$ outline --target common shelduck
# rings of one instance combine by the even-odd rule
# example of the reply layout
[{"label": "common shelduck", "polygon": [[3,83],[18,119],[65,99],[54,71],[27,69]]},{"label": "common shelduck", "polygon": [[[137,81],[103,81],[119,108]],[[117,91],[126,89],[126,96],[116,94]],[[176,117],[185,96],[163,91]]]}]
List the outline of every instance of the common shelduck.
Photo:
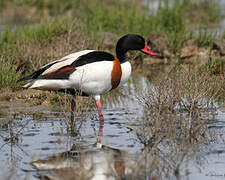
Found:
[{"label": "common shelduck", "polygon": [[[19,79],[19,81],[29,80],[29,82],[22,87],[27,88],[42,90],[59,91],[69,93],[75,95],[77,91],[82,93],[83,96],[92,96],[96,103],[101,124],[103,127],[104,121],[100,100],[100,95],[118,87],[120,85],[126,83],[131,74],[131,64],[126,56],[126,52],[130,50],[138,50],[146,54],[153,55],[159,55],[153,52],[148,49],[148,45],[144,38],[139,35],[133,34],[127,34],[119,39],[116,46],[116,57],[107,52],[92,50],[84,50],[74,53],[68,55],[58,60],[51,62],[40,69],[36,71],[30,75]],[[73,112],[75,103],[75,102],[72,99],[71,108]]]},{"label": "common shelduck", "polygon": [[[83,146],[79,143],[79,148],[77,148],[77,143],[71,150],[53,155],[43,159],[39,159],[30,163],[30,165],[34,168],[29,171],[35,172],[34,169],[38,169],[37,175],[40,179],[57,180],[73,179],[106,180],[114,180],[137,179],[144,179],[143,176],[148,177],[149,180],[157,180],[162,179],[158,176],[152,174],[152,169],[146,168],[140,168],[145,164],[140,160],[146,158],[143,154],[143,152],[140,152],[139,160],[130,157],[132,156],[126,151],[122,151],[108,146],[102,145],[101,149],[94,146],[92,148]],[[146,154],[148,158],[152,159],[151,154]],[[149,166],[146,164],[147,168]]]},{"label": "common shelduck", "polygon": [[[94,145],[92,149],[87,149],[87,147],[83,147],[80,144],[78,149],[73,148],[69,151],[63,152],[49,157],[44,159],[39,159],[30,163],[32,167],[38,170],[38,174],[44,179],[55,180],[61,180],[65,179],[65,173],[67,174],[66,179],[79,179],[102,180],[120,180],[125,179],[125,176],[129,176],[133,173],[133,169],[137,163],[132,160],[129,156],[127,152],[112,148],[104,145],[100,148],[96,148]],[[84,152],[79,148],[86,148]]]}]

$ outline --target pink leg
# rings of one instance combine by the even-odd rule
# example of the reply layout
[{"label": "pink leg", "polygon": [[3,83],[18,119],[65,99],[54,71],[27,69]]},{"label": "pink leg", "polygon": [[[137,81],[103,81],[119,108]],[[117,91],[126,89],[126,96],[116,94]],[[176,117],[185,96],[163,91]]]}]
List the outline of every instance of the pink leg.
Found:
[{"label": "pink leg", "polygon": [[101,121],[104,121],[104,117],[103,117],[101,104],[99,100],[98,101],[97,99],[96,104],[98,111],[99,117]]},{"label": "pink leg", "polygon": [[101,138],[103,135],[104,122],[104,118],[102,112],[101,104],[99,100],[96,100],[96,105],[97,107],[100,120],[99,129],[98,135],[97,142],[101,143]]}]

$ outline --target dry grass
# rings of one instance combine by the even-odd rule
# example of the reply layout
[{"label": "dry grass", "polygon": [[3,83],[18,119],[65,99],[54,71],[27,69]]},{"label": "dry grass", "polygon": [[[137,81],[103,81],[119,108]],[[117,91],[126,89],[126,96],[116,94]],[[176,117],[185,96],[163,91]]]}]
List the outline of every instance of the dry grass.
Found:
[{"label": "dry grass", "polygon": [[[17,40],[13,38],[13,48],[5,48],[0,57],[0,62],[1,60],[3,66],[2,77],[0,74],[0,79],[2,86],[6,86],[15,88],[21,87],[22,83],[15,83],[20,77],[25,76],[38,69],[47,63],[54,60],[61,58],[66,55],[83,49],[89,49],[91,43],[89,39],[80,32],[73,30],[76,28],[74,24],[70,24],[66,22],[62,23],[63,22],[56,22],[61,30],[57,32],[57,28],[53,28],[51,23],[47,24],[46,27],[42,27],[39,33],[38,27],[34,32],[27,30],[26,33],[26,37]],[[25,92],[16,91],[17,93],[11,91],[10,89],[5,92],[6,88],[1,90],[4,94],[1,94],[0,99],[2,99],[8,103],[7,101],[22,102],[27,102],[33,105],[38,106],[47,106],[50,104],[55,106],[58,105],[64,113],[64,117],[67,119],[68,109],[71,106],[67,103],[72,99],[68,96],[64,96],[62,93],[58,94],[46,92],[37,91],[29,90]],[[82,101],[78,100],[77,104],[75,118],[79,117],[78,114],[81,115],[81,111],[83,112],[85,108],[80,106],[83,106],[85,103],[79,103]],[[54,36],[48,39],[42,39],[37,35],[42,32],[49,33],[49,34],[53,32]],[[38,114],[36,112],[25,112],[28,110],[25,110],[24,114],[31,114],[33,113],[34,117]],[[85,100],[82,102],[86,102],[86,104],[90,104],[90,100]],[[67,125],[69,120],[66,119]],[[63,29],[61,26],[65,26],[63,31]],[[32,36],[32,33],[36,35]],[[6,77],[5,74],[9,74]]]},{"label": "dry grass", "polygon": [[[85,121],[87,116],[93,111],[95,112],[96,110],[93,99],[90,97],[83,97],[79,96],[80,94],[81,93],[77,93],[74,98],[70,95],[65,94],[61,93],[54,93],[54,95],[51,99],[51,104],[57,104],[61,112],[63,112],[63,117],[64,115],[66,125],[68,130],[71,130],[72,133],[79,133],[82,127],[84,121]],[[71,104],[72,98],[74,99],[75,103],[75,107],[73,112],[71,112]]]},{"label": "dry grass", "polygon": [[47,63],[57,59],[59,59],[63,57],[68,54],[84,49],[89,49],[90,45],[90,42],[87,37],[86,37],[80,33],[76,32],[72,32],[72,28],[65,32],[59,34],[52,40],[53,42],[49,44],[35,43],[34,45],[33,43],[25,44],[22,42],[17,42],[17,47],[19,48],[20,56],[16,58],[18,58],[16,66],[17,67],[17,71],[19,71],[23,74],[28,71],[29,67],[32,70],[36,70]]},{"label": "dry grass", "polygon": [[224,91],[223,86],[224,78],[219,76],[215,76],[205,73],[200,74],[194,70],[187,70],[189,71],[179,70],[173,73],[169,77],[158,80],[141,95],[137,98],[143,106],[143,116],[139,122],[140,126],[134,128],[139,141],[144,145],[143,151],[143,155],[140,159],[140,173],[151,174],[155,171],[157,172],[158,176],[169,176],[174,175],[178,178],[181,164],[188,161],[198,150],[199,152],[200,145],[209,140],[213,136],[209,132],[207,126],[207,122],[214,120],[216,110],[215,101]]},{"label": "dry grass", "polygon": [[0,49],[1,53],[0,57],[0,61],[2,65],[0,68],[0,88],[7,88],[5,87],[16,89],[20,87],[21,83],[17,83],[17,80],[21,77],[29,74],[38,69],[47,63],[51,61],[59,59],[71,53],[76,52],[80,50],[93,48],[93,41],[82,33],[77,22],[69,19],[57,19],[50,21],[46,21],[40,24],[30,27],[23,28],[21,27],[16,29],[14,33],[9,30],[3,31],[1,38],[1,42]]},{"label": "dry grass", "polygon": [[[0,128],[4,128],[6,133],[1,135],[0,136],[6,143],[15,143],[23,137],[23,132],[30,120],[22,121],[25,116],[31,116],[33,121],[41,121],[44,117],[48,116],[48,110],[54,112],[54,117],[63,119],[63,123],[67,128],[68,133],[74,133],[74,131],[77,136],[79,134],[83,124],[87,117],[91,115],[92,111],[95,113],[96,109],[92,99],[93,98],[87,97],[76,96],[74,99],[76,103],[76,106],[72,114],[73,122],[71,120],[71,104],[72,96],[67,94],[61,93],[49,92],[33,90],[24,90],[24,92],[20,91],[16,94],[11,92],[5,93],[0,97],[2,100],[0,104],[1,109],[0,114],[1,121],[0,122]],[[7,99],[8,96],[11,96],[11,98]]]}]

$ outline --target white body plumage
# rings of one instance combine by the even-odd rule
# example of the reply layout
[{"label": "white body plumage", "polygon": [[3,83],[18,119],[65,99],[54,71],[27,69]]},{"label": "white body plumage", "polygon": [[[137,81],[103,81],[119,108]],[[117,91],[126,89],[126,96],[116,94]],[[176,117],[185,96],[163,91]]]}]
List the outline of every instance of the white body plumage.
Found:
[{"label": "white body plumage", "polygon": [[[70,74],[68,79],[36,79],[32,80],[22,87],[43,90],[50,90],[71,89],[80,90],[86,94],[93,96],[102,94],[107,92],[112,89],[111,79],[112,74],[111,74],[113,67],[113,61],[101,61],[90,63],[77,67],[75,71]],[[51,66],[40,75],[45,75],[56,71],[62,67],[71,64],[75,61],[81,56],[94,51],[95,50],[83,50],[85,51],[80,51],[76,53],[71,54],[62,58],[51,63],[57,62]],[[120,63],[122,73],[119,85],[126,83],[131,74],[131,65],[129,61],[127,61],[121,64]],[[46,67],[48,64],[42,67]]]}]

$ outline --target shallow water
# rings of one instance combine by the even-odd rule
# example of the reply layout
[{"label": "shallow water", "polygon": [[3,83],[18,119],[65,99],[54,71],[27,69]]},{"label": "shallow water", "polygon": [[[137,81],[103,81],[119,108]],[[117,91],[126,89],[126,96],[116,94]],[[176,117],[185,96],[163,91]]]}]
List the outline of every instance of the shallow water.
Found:
[{"label": "shallow water", "polygon": [[[219,7],[218,11],[220,12],[221,16],[222,17],[220,22],[212,27],[208,27],[203,29],[199,29],[197,25],[196,24],[196,29],[191,29],[195,32],[201,32],[201,31],[209,33],[219,38],[221,38],[223,35],[225,31],[224,32],[225,26],[225,0],[215,0],[213,1],[219,5]],[[160,5],[164,5],[165,2],[164,1],[156,0],[143,0],[144,2],[148,7],[150,12],[153,13],[151,12],[155,13],[159,7]],[[169,0],[169,5],[173,5],[171,4],[175,2],[174,0],[173,0]],[[194,3],[198,3],[197,0],[193,0]],[[206,0],[202,0],[202,2],[206,2]],[[182,0],[181,1],[182,3]],[[201,3],[201,0],[200,1]]]},{"label": "shallow water", "polygon": [[[36,176],[42,172],[33,167],[30,163],[34,161],[46,159],[60,153],[71,152],[79,153],[84,152],[91,155],[100,153],[96,145],[96,141],[99,123],[97,117],[96,111],[89,112],[87,117],[83,123],[79,136],[72,136],[67,130],[67,126],[65,122],[65,118],[58,115],[65,112],[61,112],[48,109],[35,109],[42,112],[42,116],[34,119],[33,116],[14,112],[13,119],[16,123],[13,129],[15,133],[22,129],[20,134],[16,143],[5,142],[3,138],[8,136],[9,132],[8,128],[0,128],[0,179],[5,179],[9,176],[9,179],[37,179]],[[136,120],[140,120],[142,112],[142,107],[138,102],[135,97],[140,92],[144,91],[147,86],[154,86],[142,75],[137,75],[131,79],[129,83],[117,91],[114,91],[105,96],[103,101],[109,101],[103,103],[103,113],[105,118],[104,131],[103,130],[102,144],[109,149],[114,149],[125,152],[135,159],[135,157],[141,150],[144,146],[139,142],[133,128],[138,127]],[[208,143],[202,144],[202,149],[190,157],[188,163],[181,164],[180,177],[172,176],[172,179],[213,179],[217,180],[225,178],[225,171],[224,167],[225,161],[224,141],[225,133],[225,110],[218,108],[215,119],[217,120],[209,124],[209,130],[212,131],[219,140],[210,139]],[[21,108],[22,104],[17,104],[16,107]],[[118,92],[125,94],[125,96],[118,95]],[[73,163],[77,163],[72,156]],[[96,156],[104,157],[105,154]],[[81,118],[78,118],[77,122],[81,121]],[[187,168],[189,173],[186,175]],[[66,163],[59,162],[62,165]],[[73,148],[78,146],[81,148]],[[105,152],[103,149],[101,152]],[[165,177],[161,179],[167,179]]]},{"label": "shallow water", "polygon": [[[61,112],[48,110],[37,110],[38,111],[42,111],[42,116],[38,119],[33,119],[33,115],[19,114],[15,112],[14,121],[19,123],[12,129],[16,132],[15,133],[19,131],[24,124],[25,127],[19,137],[19,141],[15,143],[10,143],[4,142],[4,137],[9,137],[9,132],[8,128],[4,128],[0,129],[0,168],[1,168],[0,177],[6,176],[10,174],[9,169],[13,171],[13,179],[17,179],[18,174],[22,179],[30,178],[28,179],[34,179],[33,175],[35,174],[29,164],[31,161],[50,156],[60,152],[69,151],[74,144],[86,144],[86,146],[92,148],[92,145],[96,143],[96,140],[99,123],[97,116],[96,111],[89,113],[89,116],[85,120],[82,126],[79,136],[71,136],[70,132],[67,132],[67,126],[65,122],[65,117],[58,117],[58,114],[65,112]],[[132,111],[132,109],[137,109],[137,104],[130,99],[133,94],[127,96],[127,98],[122,101],[115,104],[111,105],[105,103],[103,113],[105,118],[104,131],[104,135],[102,139],[102,144],[118,149],[127,150],[134,152],[138,151],[141,147],[139,143],[135,141],[135,137],[132,132],[131,124],[131,120],[137,116]],[[123,87],[122,92],[127,88]],[[78,123],[82,120],[78,118]],[[23,106],[22,104],[14,106]],[[129,105],[129,108],[123,105]]]}]

